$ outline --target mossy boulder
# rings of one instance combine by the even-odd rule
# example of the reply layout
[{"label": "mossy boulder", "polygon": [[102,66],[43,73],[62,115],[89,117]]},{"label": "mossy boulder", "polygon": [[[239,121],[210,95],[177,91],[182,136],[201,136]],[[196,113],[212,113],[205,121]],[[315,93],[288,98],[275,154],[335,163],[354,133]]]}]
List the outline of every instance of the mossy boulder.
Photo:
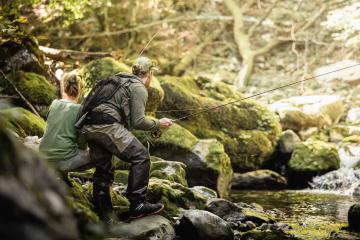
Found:
[{"label": "mossy boulder", "polygon": [[178,215],[180,213],[180,209],[190,209],[194,208],[199,209],[204,209],[206,203],[209,198],[208,196],[195,192],[191,189],[178,183],[169,181],[169,180],[154,178],[150,178],[147,197],[150,201],[155,202],[159,201],[165,205],[164,214],[169,217],[173,217]]},{"label": "mossy boulder", "polygon": [[8,40],[0,44],[0,67],[2,71],[6,73],[6,72],[20,70],[37,73],[44,75],[48,71],[44,63],[44,55],[40,50],[37,41],[35,37],[17,34],[16,40],[14,39]]},{"label": "mossy boulder", "polygon": [[[106,57],[101,59],[95,60],[88,63],[79,69],[78,73],[86,83],[86,84],[89,89],[93,87],[96,83],[119,72],[124,72],[131,73],[131,69],[129,66],[110,57]],[[164,92],[159,83],[156,77],[153,77],[150,87],[148,91],[149,93],[148,100],[146,108],[146,111],[151,113],[156,111],[157,105],[162,101],[164,96]]]},{"label": "mossy boulder", "polygon": [[207,211],[201,210],[187,210],[183,215],[176,226],[176,230],[177,234],[181,236],[181,239],[198,240],[219,240],[217,239],[226,240],[234,240],[234,234],[231,229],[229,224],[225,221],[219,217],[214,214]]},{"label": "mossy boulder", "polygon": [[315,95],[313,96],[299,96],[281,100],[272,104],[271,107],[272,111],[276,112],[280,117],[280,119],[283,129],[291,129],[297,132],[313,127],[320,129],[327,126],[331,126],[332,124],[336,124],[344,114],[344,108],[342,100],[340,96],[326,95]]},{"label": "mossy boulder", "polygon": [[223,197],[228,195],[230,188],[230,183],[233,173],[229,157],[225,152],[222,144],[215,139],[200,140],[187,130],[179,125],[175,124],[164,132],[160,138],[151,140],[149,139],[147,134],[143,132],[137,132],[136,134],[144,144],[148,140],[152,141],[150,151],[151,155],[157,156],[170,161],[175,161],[184,163],[186,166],[186,179],[190,187],[191,186],[205,186],[217,191],[219,195]]},{"label": "mossy boulder", "polygon": [[4,109],[0,110],[1,117],[2,117],[6,120],[4,123],[4,127],[16,133],[21,137],[25,138],[27,136],[42,136],[44,132],[45,128],[45,121],[39,117],[27,110],[19,107],[12,108]]},{"label": "mossy boulder", "polygon": [[72,214],[65,197],[67,194],[65,187],[57,178],[55,171],[51,169],[47,163],[31,150],[27,148],[16,139],[11,136],[3,127],[2,122],[0,122],[0,144],[1,148],[0,155],[0,176],[1,180],[0,189],[0,200],[1,212],[0,216],[1,232],[1,239],[27,239],[31,240],[40,239],[80,239],[79,232],[76,226],[76,221]]},{"label": "mossy boulder", "polygon": [[181,185],[186,186],[188,185],[186,179],[186,174],[185,170],[186,166],[184,163],[173,161],[166,161],[162,159],[154,157],[151,157],[151,164],[150,177],[156,177],[154,178],[164,179],[181,184]]},{"label": "mossy boulder", "polygon": [[240,223],[244,223],[248,221],[253,222],[257,227],[264,223],[274,223],[274,217],[270,215],[259,209],[254,208],[249,205],[241,203],[236,204],[224,199],[212,199],[207,202],[206,210],[211,212],[225,220],[232,223],[236,226]]},{"label": "mossy boulder", "polygon": [[4,77],[0,76],[0,85],[1,93],[4,94],[18,97],[18,95],[11,84],[8,81],[9,79],[28,101],[37,108],[39,113],[43,116],[46,116],[47,110],[52,101],[58,97],[58,91],[56,87],[49,83],[45,77],[41,75],[34,73],[30,72],[17,71],[6,76],[8,80],[4,79]]},{"label": "mossy boulder", "polygon": [[143,240],[166,239],[175,239],[175,232],[173,226],[169,220],[161,216],[155,215],[157,216],[149,216],[134,220],[130,222],[126,223],[119,223],[112,226],[110,232],[107,234],[109,239],[124,239]]},{"label": "mossy boulder", "polygon": [[100,220],[98,216],[93,210],[93,205],[90,200],[88,195],[84,189],[84,187],[78,182],[74,180],[71,180],[72,186],[70,189],[70,194],[67,198],[69,204],[78,223],[78,227],[81,229],[85,229],[87,224],[92,223],[96,223],[100,222]]},{"label": "mossy boulder", "polygon": [[232,189],[240,190],[249,189],[255,190],[254,189],[260,190],[258,189],[282,189],[286,187],[287,186],[287,182],[286,178],[275,172],[267,169],[262,169],[264,170],[258,170],[241,174],[235,173],[231,183]]},{"label": "mossy boulder", "polygon": [[335,144],[325,142],[313,139],[309,139],[308,141],[296,145],[295,149],[289,162],[288,163],[288,167],[290,178],[291,183],[300,186],[304,186],[315,176],[321,175],[336,169],[340,168],[340,160],[338,152]]},{"label": "mossy boulder", "polygon": [[[281,129],[278,118],[264,106],[254,101],[248,100],[244,100],[233,104],[225,106],[206,112],[183,119],[179,123],[200,138],[215,138],[224,144],[225,149],[231,160],[234,169],[238,171],[246,171],[259,169],[269,161],[270,157],[274,150]],[[159,109],[166,112],[159,112],[159,116],[166,116],[174,118],[180,118],[193,113],[197,111],[218,106],[224,103],[239,100],[243,97],[230,86],[222,83],[215,83],[206,78],[178,77],[165,76],[160,78],[161,85],[165,92],[165,96],[164,101],[160,104]]]}]

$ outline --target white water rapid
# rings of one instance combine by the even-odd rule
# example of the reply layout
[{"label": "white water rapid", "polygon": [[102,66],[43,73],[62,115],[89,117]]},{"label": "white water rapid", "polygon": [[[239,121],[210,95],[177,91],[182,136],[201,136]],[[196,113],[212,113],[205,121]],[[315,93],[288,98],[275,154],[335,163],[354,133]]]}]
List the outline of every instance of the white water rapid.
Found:
[{"label": "white water rapid", "polygon": [[360,196],[360,169],[354,169],[354,167],[360,160],[360,144],[356,143],[348,143],[338,147],[338,151],[340,158],[340,169],[327,173],[321,176],[315,177],[313,179],[310,183],[311,189],[320,191],[324,191],[347,195],[355,195]]}]

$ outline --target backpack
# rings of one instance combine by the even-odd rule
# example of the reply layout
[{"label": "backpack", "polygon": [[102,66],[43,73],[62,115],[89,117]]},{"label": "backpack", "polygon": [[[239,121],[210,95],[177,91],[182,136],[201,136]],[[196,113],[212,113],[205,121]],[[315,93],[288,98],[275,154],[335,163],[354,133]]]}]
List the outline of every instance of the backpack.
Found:
[{"label": "backpack", "polygon": [[[128,86],[135,81],[141,81],[135,76],[130,74],[124,73],[119,73],[115,75],[107,78],[99,82],[95,85],[87,96],[81,104],[81,108],[78,117],[77,121],[74,126],[78,129],[81,129],[86,122],[88,116],[91,112],[95,108],[111,99],[117,91],[121,88]],[[128,124],[129,119],[129,109],[123,109],[126,106],[122,106],[122,114],[125,123]],[[129,91],[124,91],[127,92],[129,95]],[[131,96],[126,96],[129,98]],[[125,111],[125,116],[123,115]]]}]

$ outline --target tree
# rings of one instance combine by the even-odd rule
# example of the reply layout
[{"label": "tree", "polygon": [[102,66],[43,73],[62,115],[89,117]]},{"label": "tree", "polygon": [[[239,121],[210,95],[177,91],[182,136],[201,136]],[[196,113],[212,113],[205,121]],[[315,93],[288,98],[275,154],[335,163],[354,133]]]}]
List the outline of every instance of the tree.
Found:
[{"label": "tree", "polygon": [[[314,24],[314,22],[327,10],[327,5],[324,3],[320,10],[311,18],[307,21],[303,22],[296,26],[295,26],[289,31],[287,31],[287,35],[283,36],[279,35],[272,38],[269,42],[262,46],[254,48],[256,40],[254,40],[255,36],[255,32],[268,17],[280,1],[279,0],[275,0],[261,18],[249,28],[246,28],[244,21],[244,14],[254,1],[250,0],[246,1],[241,7],[237,4],[235,0],[223,0],[227,8],[232,14],[234,18],[233,29],[233,34],[239,53],[242,58],[242,68],[237,77],[235,83],[236,86],[241,87],[248,85],[254,69],[255,59],[259,56],[266,54],[276,47],[283,43],[294,41],[296,34],[299,34],[307,29]],[[290,32],[292,36],[288,36]]]}]

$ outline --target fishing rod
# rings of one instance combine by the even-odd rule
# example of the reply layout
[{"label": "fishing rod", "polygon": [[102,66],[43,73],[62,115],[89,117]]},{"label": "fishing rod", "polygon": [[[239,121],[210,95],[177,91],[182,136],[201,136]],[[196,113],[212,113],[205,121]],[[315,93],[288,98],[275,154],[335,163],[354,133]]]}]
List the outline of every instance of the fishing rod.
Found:
[{"label": "fishing rod", "polygon": [[[187,118],[193,117],[216,109],[242,101],[262,95],[281,89],[285,88],[304,82],[311,80],[315,78],[341,71],[347,69],[352,68],[358,66],[360,66],[360,63],[354,65],[345,67],[328,72],[311,77],[298,81],[265,91],[246,97],[236,100],[227,103],[212,107],[190,114],[174,119],[172,119],[172,122],[177,122]],[[159,138],[161,136],[162,132],[160,129],[156,129],[151,132],[151,136],[155,138]],[[171,110],[167,112],[175,111]],[[176,111],[180,111],[182,110],[174,110]]]}]

